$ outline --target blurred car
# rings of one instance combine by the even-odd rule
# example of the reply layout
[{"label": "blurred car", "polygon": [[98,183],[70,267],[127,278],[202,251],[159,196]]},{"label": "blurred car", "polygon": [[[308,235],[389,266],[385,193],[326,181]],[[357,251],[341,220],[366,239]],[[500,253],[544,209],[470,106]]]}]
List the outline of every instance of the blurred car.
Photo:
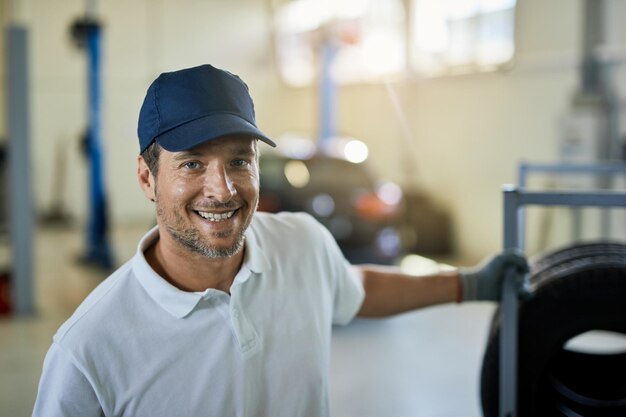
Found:
[{"label": "blurred car", "polygon": [[364,163],[355,163],[336,157],[317,155],[304,159],[293,158],[278,154],[263,154],[260,158],[260,193],[259,210],[271,212],[288,211],[300,211],[310,213],[329,230],[336,240],[347,259],[354,263],[372,262],[391,264],[402,254],[403,250],[399,227],[402,218],[403,202],[401,189],[393,183],[388,183],[378,186],[368,173]]}]

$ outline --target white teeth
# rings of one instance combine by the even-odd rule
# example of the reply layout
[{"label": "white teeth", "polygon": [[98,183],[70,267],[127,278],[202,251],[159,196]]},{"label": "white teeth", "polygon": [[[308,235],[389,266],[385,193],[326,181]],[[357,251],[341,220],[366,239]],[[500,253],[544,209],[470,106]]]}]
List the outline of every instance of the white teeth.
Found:
[{"label": "white teeth", "polygon": [[215,222],[219,222],[224,221],[232,217],[235,211],[233,211],[222,213],[214,213],[198,211],[197,213],[202,217],[210,221]]}]

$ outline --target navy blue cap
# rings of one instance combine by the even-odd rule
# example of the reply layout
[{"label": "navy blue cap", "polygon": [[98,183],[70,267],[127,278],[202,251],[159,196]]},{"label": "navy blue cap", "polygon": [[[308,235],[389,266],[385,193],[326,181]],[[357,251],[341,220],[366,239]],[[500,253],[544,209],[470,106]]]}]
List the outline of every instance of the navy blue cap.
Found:
[{"label": "navy blue cap", "polygon": [[238,76],[209,65],[195,67],[161,74],[149,87],[139,114],[138,133],[141,153],[155,140],[165,149],[172,152],[187,150],[205,142],[229,135],[249,135],[259,139],[274,147],[277,145],[257,128],[253,103],[247,86]]}]

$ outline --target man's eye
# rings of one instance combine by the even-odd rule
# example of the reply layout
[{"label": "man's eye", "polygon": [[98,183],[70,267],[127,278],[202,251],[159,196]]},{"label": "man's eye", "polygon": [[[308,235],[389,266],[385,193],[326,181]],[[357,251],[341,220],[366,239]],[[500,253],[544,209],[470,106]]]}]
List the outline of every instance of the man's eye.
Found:
[{"label": "man's eye", "polygon": [[183,167],[184,167],[188,169],[196,169],[200,167],[200,166],[199,162],[195,161],[184,162]]},{"label": "man's eye", "polygon": [[242,167],[248,164],[249,163],[245,160],[241,159],[236,159],[238,160],[233,160],[231,164],[236,167]]}]

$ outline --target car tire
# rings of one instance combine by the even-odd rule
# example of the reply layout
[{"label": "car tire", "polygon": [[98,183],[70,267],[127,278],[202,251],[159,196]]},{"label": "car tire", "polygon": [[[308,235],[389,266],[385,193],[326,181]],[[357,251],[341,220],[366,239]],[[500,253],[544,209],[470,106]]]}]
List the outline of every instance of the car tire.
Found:
[{"label": "car tire", "polygon": [[[602,330],[626,334],[626,244],[601,242],[569,247],[547,255],[531,263],[530,295],[520,301],[518,325],[518,417],[533,416],[626,416],[626,352],[606,354],[576,352],[563,348],[566,342],[576,336],[591,330]],[[499,410],[499,342],[501,314],[498,309],[494,314],[481,371],[481,401],[485,417],[497,417]]]}]

